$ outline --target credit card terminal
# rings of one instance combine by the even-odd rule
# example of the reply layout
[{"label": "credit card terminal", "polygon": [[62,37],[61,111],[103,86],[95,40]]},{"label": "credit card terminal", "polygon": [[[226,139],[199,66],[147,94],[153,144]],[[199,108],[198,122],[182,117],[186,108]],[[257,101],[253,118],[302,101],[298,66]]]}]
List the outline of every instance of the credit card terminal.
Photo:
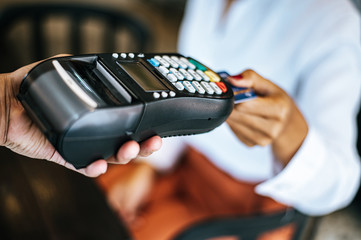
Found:
[{"label": "credit card terminal", "polygon": [[207,132],[215,128],[225,121],[233,109],[233,93],[231,88],[219,75],[196,60],[176,53],[162,54],[127,53],[109,53],[63,57],[50,59],[40,63],[29,72],[22,81],[18,97],[31,119],[35,122],[64,159],[72,164],[77,168],[83,168],[98,159],[105,159],[114,154],[124,142],[132,139],[139,142],[155,135],[163,137],[195,134]]}]

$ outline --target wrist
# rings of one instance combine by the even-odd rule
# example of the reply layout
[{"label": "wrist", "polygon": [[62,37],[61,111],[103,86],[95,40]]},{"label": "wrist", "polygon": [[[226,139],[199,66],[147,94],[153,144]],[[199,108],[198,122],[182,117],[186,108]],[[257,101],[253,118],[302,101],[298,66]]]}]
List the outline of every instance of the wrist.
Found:
[{"label": "wrist", "polygon": [[301,146],[308,133],[308,126],[306,121],[296,105],[293,102],[293,109],[290,115],[288,123],[283,131],[276,141],[272,145],[273,152],[276,158],[281,162],[283,166],[286,166],[296,153]]}]

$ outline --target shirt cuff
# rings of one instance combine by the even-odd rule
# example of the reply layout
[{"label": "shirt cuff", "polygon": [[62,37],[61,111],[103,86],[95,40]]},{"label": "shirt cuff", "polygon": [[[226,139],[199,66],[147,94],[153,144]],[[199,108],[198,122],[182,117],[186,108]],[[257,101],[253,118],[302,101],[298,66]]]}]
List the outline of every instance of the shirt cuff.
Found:
[{"label": "shirt cuff", "polygon": [[[327,159],[327,153],[320,138],[314,130],[310,128],[304,141],[300,148],[292,159],[282,171],[274,177],[258,185],[255,190],[258,194],[270,197],[277,201],[287,205],[296,207],[299,206],[302,200],[304,204],[308,200],[306,195],[304,194],[310,192],[310,186],[312,186],[313,191],[319,187],[325,186],[323,180],[320,181],[320,173],[324,170]],[[315,212],[309,209],[304,209],[304,212],[313,213]]]}]

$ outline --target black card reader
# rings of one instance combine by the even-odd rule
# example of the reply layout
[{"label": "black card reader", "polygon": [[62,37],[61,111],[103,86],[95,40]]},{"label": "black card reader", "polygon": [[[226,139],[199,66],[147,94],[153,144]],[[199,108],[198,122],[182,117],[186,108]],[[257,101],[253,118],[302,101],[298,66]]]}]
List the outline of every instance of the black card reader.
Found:
[{"label": "black card reader", "polygon": [[53,58],[42,62],[32,69],[22,81],[18,97],[30,117],[36,124],[66,161],[70,162],[77,168],[83,168],[98,159],[105,159],[113,155],[124,142],[132,139],[139,142],[155,135],[163,137],[195,134],[207,132],[217,127],[225,121],[233,109],[233,93],[228,84],[213,71],[192,58],[188,58],[176,53],[162,54],[124,53],[115,53],[111,54],[95,54]]}]

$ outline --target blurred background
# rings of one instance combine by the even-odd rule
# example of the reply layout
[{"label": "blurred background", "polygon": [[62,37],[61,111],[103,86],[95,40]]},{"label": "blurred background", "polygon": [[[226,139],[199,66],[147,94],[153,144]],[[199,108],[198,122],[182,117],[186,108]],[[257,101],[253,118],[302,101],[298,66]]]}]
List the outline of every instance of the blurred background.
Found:
[{"label": "blurred background", "polygon": [[[105,52],[175,52],[179,25],[183,14],[185,0],[65,0],[59,1],[1,0],[0,5],[0,73],[12,71],[24,65],[61,53],[75,54]],[[129,234],[117,217],[110,209],[107,204],[104,196],[97,187],[93,179],[88,178],[50,162],[31,159],[18,155],[0,146],[0,239],[130,239]]]},{"label": "blurred background", "polygon": [[[0,73],[12,71],[26,64],[61,53],[74,54],[104,52],[176,52],[178,29],[183,15],[185,0],[72,0],[54,1],[0,0]],[[54,164],[44,161],[29,159],[15,154],[5,148],[0,148],[0,239],[131,239],[127,231],[117,217],[109,208],[103,195],[92,180]],[[324,217],[312,219],[309,232],[304,239],[328,240],[339,239],[361,239],[360,201],[358,197],[351,206]],[[355,2],[360,7],[360,0]]]},{"label": "blurred background", "polygon": [[[176,51],[178,29],[184,10],[185,0],[104,0],[100,1],[89,0],[36,1],[22,0],[1,0],[0,9],[3,13],[0,20],[1,45],[0,50],[0,67],[1,72],[9,71],[28,63],[61,53],[72,53],[70,54],[105,52],[155,51],[172,52]],[[144,40],[140,46],[139,39]]]}]

